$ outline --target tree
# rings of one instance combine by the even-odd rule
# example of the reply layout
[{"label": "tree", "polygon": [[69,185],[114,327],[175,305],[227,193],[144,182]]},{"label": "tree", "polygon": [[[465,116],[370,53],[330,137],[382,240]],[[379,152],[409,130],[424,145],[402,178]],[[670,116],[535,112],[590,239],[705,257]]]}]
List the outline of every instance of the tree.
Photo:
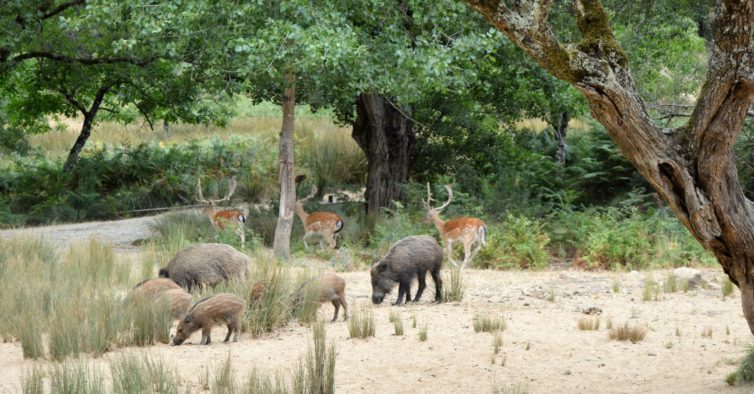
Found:
[{"label": "tree", "polygon": [[733,148],[754,95],[754,45],[750,28],[754,23],[754,9],[748,1],[718,1],[714,9],[713,43],[706,76],[691,117],[687,123],[674,129],[665,129],[650,119],[646,105],[637,91],[625,51],[617,42],[608,21],[608,14],[599,0],[574,0],[575,21],[580,37],[577,42],[565,43],[556,37],[549,21],[550,1],[524,0],[510,2],[466,0],[470,5],[550,73],[574,86],[586,97],[593,118],[603,124],[623,155],[629,160],[668,204],[677,217],[702,245],[716,256],[726,273],[741,290],[743,311],[750,329],[754,334],[754,205],[744,196],[735,166]]},{"label": "tree", "polygon": [[65,162],[64,171],[71,171],[90,134],[99,114],[105,110],[114,118],[128,122],[136,119],[126,113],[133,106],[151,125],[154,116],[191,122],[225,121],[225,111],[207,111],[205,96],[211,91],[216,97],[225,88],[211,80],[219,78],[210,71],[219,57],[208,42],[216,41],[213,36],[195,32],[195,26],[204,25],[213,14],[200,4],[184,4],[178,1],[163,2],[157,7],[137,1],[98,1],[93,4],[84,0],[75,0],[56,4],[52,2],[11,2],[0,11],[0,24],[6,33],[0,39],[0,91],[8,100],[7,107],[13,110],[8,123],[32,133],[48,131],[47,117],[59,115],[83,117],[82,129]]}]

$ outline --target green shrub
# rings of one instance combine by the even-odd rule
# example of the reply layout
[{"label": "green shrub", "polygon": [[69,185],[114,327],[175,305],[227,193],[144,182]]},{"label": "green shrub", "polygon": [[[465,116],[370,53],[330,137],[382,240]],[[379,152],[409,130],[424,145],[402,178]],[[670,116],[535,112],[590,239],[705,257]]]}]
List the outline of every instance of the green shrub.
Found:
[{"label": "green shrub", "polygon": [[474,261],[475,265],[482,268],[511,269],[533,269],[537,270],[545,268],[549,262],[549,254],[547,247],[550,238],[545,231],[543,223],[538,220],[522,216],[508,215],[503,223],[487,226],[487,245],[483,247]]}]

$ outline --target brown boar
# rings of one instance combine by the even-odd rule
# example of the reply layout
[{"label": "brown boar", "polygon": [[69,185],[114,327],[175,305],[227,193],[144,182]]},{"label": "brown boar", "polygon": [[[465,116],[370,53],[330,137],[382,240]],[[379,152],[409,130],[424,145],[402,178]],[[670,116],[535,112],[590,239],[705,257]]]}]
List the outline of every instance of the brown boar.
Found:
[{"label": "brown boar", "polygon": [[228,330],[224,342],[228,342],[232,334],[234,334],[233,342],[237,342],[239,338],[241,325],[241,320],[245,307],[245,301],[236,295],[225,293],[222,293],[202,299],[194,304],[183,319],[179,322],[173,342],[174,345],[180,345],[195,331],[202,329],[202,338],[200,344],[207,345],[211,343],[211,330],[215,324],[227,324]]},{"label": "brown boar", "polygon": [[149,279],[141,282],[135,286],[131,292],[131,297],[135,297],[135,296],[147,298],[153,298],[159,296],[163,291],[174,289],[182,289],[177,283],[170,279],[166,278],[156,278],[154,279]]},{"label": "brown boar", "polygon": [[231,280],[243,280],[248,273],[250,258],[229,245],[213,243],[192,245],[178,252],[174,258],[170,260],[166,268],[160,270],[160,276],[169,278],[191,293],[194,288],[208,286],[213,287],[219,283]]},{"label": "brown boar", "polygon": [[328,273],[305,282],[297,290],[295,296],[295,306],[300,307],[307,291],[319,292],[319,302],[322,303],[329,301],[333,304],[335,310],[332,322],[336,321],[338,316],[340,305],[344,310],[344,321],[348,320],[347,305],[345,298],[345,280],[334,274]]},{"label": "brown boar", "polygon": [[253,284],[250,291],[249,298],[250,304],[253,304],[259,301],[263,295],[270,283],[270,280],[263,280]]},{"label": "brown boar", "polygon": [[163,291],[157,298],[158,302],[164,302],[169,306],[170,316],[175,320],[179,320],[183,319],[191,307],[193,302],[191,295],[181,288],[180,288]]},{"label": "brown boar", "polygon": [[442,301],[442,280],[440,275],[443,259],[442,249],[434,238],[429,236],[410,236],[396,242],[382,259],[372,265],[370,272],[373,292],[371,301],[375,304],[381,304],[386,294],[390,293],[396,282],[400,283],[398,297],[394,305],[400,305],[405,293],[405,302],[411,302],[410,286],[414,277],[418,278],[419,285],[413,302],[419,301],[426,286],[426,272],[430,272],[436,287],[435,299],[438,303]]}]

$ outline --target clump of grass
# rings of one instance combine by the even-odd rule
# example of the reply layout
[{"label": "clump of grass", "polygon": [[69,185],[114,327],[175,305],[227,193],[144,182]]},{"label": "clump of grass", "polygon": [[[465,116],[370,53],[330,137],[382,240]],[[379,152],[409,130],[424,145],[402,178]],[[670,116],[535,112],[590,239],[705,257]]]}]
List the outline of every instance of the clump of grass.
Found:
[{"label": "clump of grass", "polygon": [[102,373],[97,369],[91,368],[85,361],[80,361],[74,362],[66,361],[62,363],[52,365],[48,372],[50,380],[50,391],[53,393],[86,394],[96,394],[105,392]]},{"label": "clump of grass", "polygon": [[713,333],[713,329],[710,327],[705,327],[702,332],[701,335],[701,337],[706,338],[711,338]]},{"label": "clump of grass", "polygon": [[349,321],[349,326],[348,324],[350,338],[362,338],[373,337],[375,334],[375,328],[374,317],[371,309],[367,308],[359,311],[352,315]]},{"label": "clump of grass", "polygon": [[308,351],[306,355],[296,371],[293,378],[293,392],[314,394],[316,393],[327,394],[334,393],[336,353],[334,344],[326,346],[326,334],[324,322],[318,321],[313,327],[312,331],[313,339],[313,346]]},{"label": "clump of grass", "polygon": [[236,393],[236,380],[232,369],[230,353],[229,352],[225,360],[225,361],[215,367],[214,370],[211,386],[211,393]]},{"label": "clump of grass", "polygon": [[400,312],[393,310],[391,310],[389,314],[389,321],[390,323],[394,323],[401,320],[400,313]]},{"label": "clump of grass", "polygon": [[424,342],[425,341],[428,339],[428,327],[426,323],[424,324],[423,324],[419,331],[418,336],[420,341]]},{"label": "clump of grass", "polygon": [[659,284],[651,278],[647,278],[644,283],[642,294],[642,300],[645,302],[652,301],[656,301],[659,299],[659,295],[660,291]]},{"label": "clump of grass", "polygon": [[606,322],[606,329],[610,330],[611,329],[613,328],[613,322],[612,318],[608,318]]},{"label": "clump of grass", "polygon": [[476,314],[473,321],[474,332],[491,332],[502,331],[506,329],[506,325],[503,317],[501,316],[495,317],[487,315]]},{"label": "clump of grass", "polygon": [[442,299],[446,302],[462,302],[465,292],[467,286],[460,267],[457,267],[450,270],[449,278],[447,275],[444,281],[445,285],[443,289]]},{"label": "clump of grass", "polygon": [[22,387],[22,392],[25,394],[44,394],[44,380],[45,374],[41,367],[37,366],[29,370],[25,370],[23,376],[21,385]]},{"label": "clump of grass", "polygon": [[493,386],[492,393],[495,394],[528,394],[529,390],[526,385],[520,384],[515,384],[499,385],[493,382]]},{"label": "clump of grass", "polygon": [[754,382],[754,346],[750,346],[747,350],[735,374],[734,383],[750,383]]},{"label": "clump of grass", "polygon": [[578,324],[578,329],[584,331],[599,330],[600,324],[600,319],[598,318],[593,319],[588,317],[584,317],[579,319]]},{"label": "clump of grass", "polygon": [[496,333],[493,339],[493,354],[495,355],[499,354],[501,348],[503,344],[503,340],[502,336],[498,333]]},{"label": "clump of grass", "polygon": [[663,289],[665,293],[674,293],[678,291],[678,284],[676,276],[675,276],[672,272],[667,275],[663,285]]},{"label": "clump of grass", "polygon": [[110,367],[112,378],[113,392],[126,394],[140,392],[176,393],[179,380],[176,374],[168,369],[161,360],[151,358],[144,354],[141,358],[134,353],[128,353],[117,356],[110,363]]},{"label": "clump of grass", "polygon": [[642,341],[645,337],[648,329],[644,326],[637,325],[629,326],[628,321],[622,325],[617,325],[619,326],[613,328],[608,331],[609,339],[613,340],[626,341],[631,341],[632,343],[636,343]]},{"label": "clump of grass", "polygon": [[726,278],[723,279],[722,286],[722,292],[723,298],[729,297],[732,293],[734,289],[733,284],[730,280],[730,279],[726,277]]},{"label": "clump of grass", "polygon": [[686,278],[682,278],[679,283],[679,288],[682,292],[686,293],[689,291],[690,287],[689,280]]},{"label": "clump of grass", "polygon": [[620,280],[618,276],[614,276],[616,277],[613,277],[612,286],[612,292],[615,293],[619,293],[621,289],[621,284]]},{"label": "clump of grass", "polygon": [[317,321],[317,313],[321,305],[319,286],[312,286],[311,277],[304,280],[300,280],[301,284],[296,291],[296,299],[294,300],[295,306],[295,315],[298,321],[304,324],[308,324]]},{"label": "clump of grass", "polygon": [[400,318],[394,321],[394,325],[395,335],[398,336],[403,336],[404,334],[404,330],[402,320],[400,320]]},{"label": "clump of grass", "polygon": [[737,372],[732,372],[726,376],[725,382],[730,386],[734,386],[736,384],[737,376]]},{"label": "clump of grass", "polygon": [[671,349],[673,346],[674,345],[672,339],[669,338],[665,343],[664,346],[667,349]]},{"label": "clump of grass", "polygon": [[412,328],[417,328],[417,319],[415,314],[412,314]]},{"label": "clump of grass", "polygon": [[550,289],[546,298],[547,301],[550,302],[555,302],[556,298],[556,293],[554,289],[555,288],[550,288]]},{"label": "clump of grass", "polygon": [[[271,332],[285,325],[290,320],[292,313],[291,285],[289,277],[284,269],[273,265],[268,261],[267,272],[263,273],[263,277],[267,284],[259,299],[249,305],[246,311],[244,320],[247,330],[256,336],[266,332]],[[261,264],[257,265],[265,264],[258,260]]]},{"label": "clump of grass", "polygon": [[170,326],[172,322],[167,302],[155,302],[148,298],[136,297],[128,305],[125,314],[124,324],[127,334],[122,337],[121,344],[125,345],[148,346],[157,343],[168,343],[169,339]]},{"label": "clump of grass", "polygon": [[247,393],[283,394],[285,394],[289,392],[285,376],[279,372],[272,374],[253,368],[248,374],[245,385],[242,388],[242,392]]}]

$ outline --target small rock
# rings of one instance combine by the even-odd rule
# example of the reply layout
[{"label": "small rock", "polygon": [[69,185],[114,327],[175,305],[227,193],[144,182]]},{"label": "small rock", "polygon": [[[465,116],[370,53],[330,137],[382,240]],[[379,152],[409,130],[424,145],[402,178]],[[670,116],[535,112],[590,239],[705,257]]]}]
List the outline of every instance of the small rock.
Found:
[{"label": "small rock", "polygon": [[567,370],[562,374],[567,376],[572,374],[572,372],[568,370]]},{"label": "small rock", "polygon": [[656,358],[657,354],[655,353],[651,352],[646,355],[651,356],[655,356]]},{"label": "small rock", "polygon": [[598,315],[602,313],[602,311],[601,309],[597,307],[592,306],[590,307],[584,308],[582,311],[582,313],[589,315]]},{"label": "small rock", "polygon": [[699,270],[687,267],[681,267],[674,270],[673,273],[674,277],[678,280],[686,280],[688,283],[690,289],[696,288],[701,284],[702,278],[701,273]]}]

